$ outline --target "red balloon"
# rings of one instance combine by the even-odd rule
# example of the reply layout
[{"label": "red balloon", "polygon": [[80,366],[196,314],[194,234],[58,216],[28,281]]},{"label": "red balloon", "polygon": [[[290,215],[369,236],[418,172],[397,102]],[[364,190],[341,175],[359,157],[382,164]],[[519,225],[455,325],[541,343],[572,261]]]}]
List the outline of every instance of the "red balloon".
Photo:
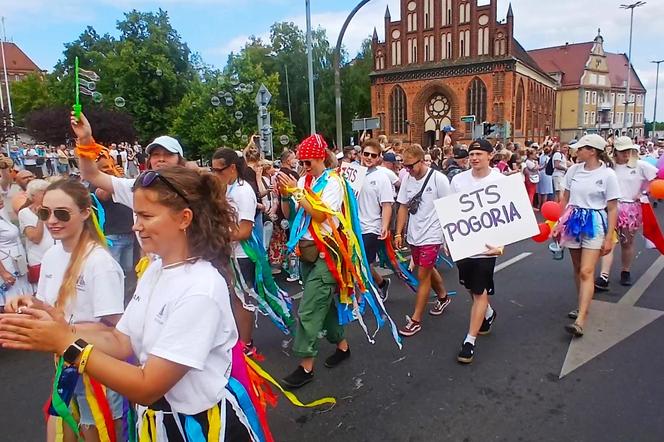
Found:
[{"label": "red balloon", "polygon": [[664,179],[659,179],[651,182],[649,189],[649,192],[652,197],[658,199],[664,199]]},{"label": "red balloon", "polygon": [[544,218],[549,221],[558,221],[562,213],[562,208],[559,203],[552,201],[548,201],[543,204],[541,208],[541,212]]},{"label": "red balloon", "polygon": [[551,229],[549,225],[545,223],[541,223],[538,225],[539,229],[539,234],[536,235],[532,237],[532,238],[535,242],[540,243],[547,241],[551,233]]},{"label": "red balloon", "polygon": [[659,169],[657,176],[657,178],[664,179],[664,167],[660,168],[662,169]]}]

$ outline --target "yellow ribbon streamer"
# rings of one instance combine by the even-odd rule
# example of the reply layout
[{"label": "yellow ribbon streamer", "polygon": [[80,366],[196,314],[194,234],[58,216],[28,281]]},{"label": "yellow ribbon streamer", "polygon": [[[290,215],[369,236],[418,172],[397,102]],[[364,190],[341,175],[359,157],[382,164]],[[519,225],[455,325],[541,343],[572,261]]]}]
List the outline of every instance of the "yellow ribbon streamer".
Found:
[{"label": "yellow ribbon streamer", "polygon": [[105,420],[93,391],[89,376],[86,374],[82,374],[85,388],[85,396],[91,411],[99,436],[101,442],[110,442],[109,430],[106,426]]},{"label": "yellow ribbon streamer", "polygon": [[207,442],[219,442],[220,438],[221,426],[221,410],[218,404],[217,404],[207,411],[208,422],[209,426]]},{"label": "yellow ribbon streamer", "polygon": [[[139,435],[139,442],[152,442],[153,437],[155,441],[157,440],[156,433],[156,422],[155,411],[148,409],[146,409],[142,417],[141,431]],[[152,434],[152,437],[149,435]]]},{"label": "yellow ribbon streamer", "polygon": [[292,393],[283,389],[279,383],[268,373],[264,370],[254,361],[250,358],[245,358],[248,365],[260,376],[272,384],[288,398],[292,404],[301,407],[309,408],[319,406],[325,404],[336,404],[336,399],[332,397],[325,397],[315,401],[305,404],[304,404]]}]

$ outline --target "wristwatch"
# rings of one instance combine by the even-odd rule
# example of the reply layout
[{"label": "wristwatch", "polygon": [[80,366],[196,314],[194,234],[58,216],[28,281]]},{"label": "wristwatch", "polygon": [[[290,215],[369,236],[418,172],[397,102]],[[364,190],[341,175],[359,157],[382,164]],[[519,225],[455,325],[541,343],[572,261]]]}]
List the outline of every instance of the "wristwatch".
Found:
[{"label": "wristwatch", "polygon": [[64,361],[71,365],[75,364],[77,359],[88,344],[84,339],[78,339],[68,347],[63,354]]}]

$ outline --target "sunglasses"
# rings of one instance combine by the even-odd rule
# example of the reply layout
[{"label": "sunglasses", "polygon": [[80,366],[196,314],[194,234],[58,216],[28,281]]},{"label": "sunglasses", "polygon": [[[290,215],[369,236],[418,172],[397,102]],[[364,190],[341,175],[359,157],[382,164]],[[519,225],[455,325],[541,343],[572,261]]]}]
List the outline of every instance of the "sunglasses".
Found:
[{"label": "sunglasses", "polygon": [[311,165],[311,161],[309,160],[301,160],[303,161],[299,161],[300,166],[303,167],[310,167]]},{"label": "sunglasses", "polygon": [[150,170],[142,173],[136,180],[133,187],[134,191],[137,187],[146,188],[152,186],[158,179],[164,184],[172,191],[185,201],[188,206],[191,206],[190,202],[184,194],[180,191],[166,178],[156,171]]},{"label": "sunglasses", "polygon": [[37,211],[37,216],[42,222],[46,222],[50,218],[52,213],[56,219],[62,222],[69,222],[71,219],[71,210],[62,208],[52,210],[46,207],[40,207]]},{"label": "sunglasses", "polygon": [[232,165],[230,165],[220,168],[211,167],[210,169],[211,171],[212,172],[216,174],[220,174],[222,173]]},{"label": "sunglasses", "polygon": [[411,164],[404,164],[404,169],[405,167],[408,171],[409,170],[413,168],[419,163],[422,161],[420,160],[417,161]]},{"label": "sunglasses", "polygon": [[379,157],[379,154],[372,153],[368,152],[363,152],[363,156],[366,158],[370,158],[369,157],[374,159]]}]

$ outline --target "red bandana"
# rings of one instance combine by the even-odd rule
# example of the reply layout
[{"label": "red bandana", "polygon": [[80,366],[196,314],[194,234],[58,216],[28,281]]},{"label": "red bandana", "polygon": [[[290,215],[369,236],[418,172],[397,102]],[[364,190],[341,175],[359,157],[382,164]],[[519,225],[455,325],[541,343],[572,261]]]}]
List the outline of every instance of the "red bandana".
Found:
[{"label": "red bandana", "polygon": [[317,134],[314,134],[302,141],[297,151],[297,156],[299,160],[324,159],[326,158],[326,152],[327,144],[322,136]]}]

